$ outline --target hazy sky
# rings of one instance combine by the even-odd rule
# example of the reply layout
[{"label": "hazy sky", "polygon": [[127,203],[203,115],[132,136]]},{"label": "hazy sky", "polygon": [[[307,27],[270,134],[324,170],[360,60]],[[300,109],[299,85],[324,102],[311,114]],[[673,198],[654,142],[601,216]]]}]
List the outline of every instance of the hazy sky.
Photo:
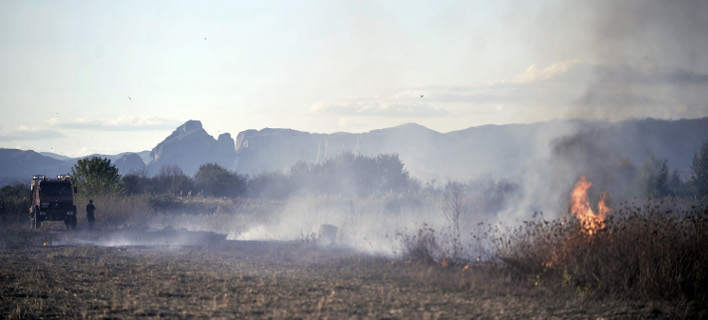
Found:
[{"label": "hazy sky", "polygon": [[235,137],[242,130],[278,127],[325,133],[340,131],[360,132],[412,122],[443,132],[485,124],[521,123],[568,118],[616,120],[647,117],[670,119],[708,117],[708,1],[545,1],[354,1],[0,1],[0,147],[48,151],[71,156],[150,150],[187,119],[200,120],[211,135],[229,132]]}]

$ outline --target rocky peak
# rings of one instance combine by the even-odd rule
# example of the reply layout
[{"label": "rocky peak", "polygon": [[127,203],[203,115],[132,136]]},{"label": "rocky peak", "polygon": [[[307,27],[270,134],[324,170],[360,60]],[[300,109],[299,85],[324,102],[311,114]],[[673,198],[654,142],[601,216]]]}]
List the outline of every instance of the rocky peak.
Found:
[{"label": "rocky peak", "polygon": [[258,134],[258,130],[253,129],[249,129],[241,132],[237,135],[236,142],[236,150],[238,151],[244,148],[248,148],[248,143],[249,137],[253,135]]},{"label": "rocky peak", "polygon": [[217,143],[217,162],[221,165],[227,168],[235,167],[236,153],[235,141],[234,140],[229,133],[224,133],[218,136]]},{"label": "rocky peak", "polygon": [[169,140],[184,137],[196,133],[202,133],[208,135],[202,126],[201,122],[197,120],[189,120],[180,126],[176,128],[171,135],[166,138],[166,140]]},{"label": "rocky peak", "polygon": [[179,131],[179,130],[188,131],[203,130],[203,128],[201,122],[197,120],[189,120],[176,129]]},{"label": "rocky peak", "polygon": [[220,135],[219,136],[217,140],[219,143],[220,144],[234,144],[234,140],[231,136],[230,133],[224,133]]},{"label": "rocky peak", "polygon": [[221,134],[217,141],[204,130],[200,121],[190,120],[177,128],[173,133],[160,143],[151,151],[150,156],[151,161],[148,165],[149,174],[154,174],[159,171],[161,166],[175,164],[179,166],[188,175],[194,174],[202,164],[213,162],[218,163],[228,169],[232,168],[235,161],[235,149],[234,142],[229,133]]}]

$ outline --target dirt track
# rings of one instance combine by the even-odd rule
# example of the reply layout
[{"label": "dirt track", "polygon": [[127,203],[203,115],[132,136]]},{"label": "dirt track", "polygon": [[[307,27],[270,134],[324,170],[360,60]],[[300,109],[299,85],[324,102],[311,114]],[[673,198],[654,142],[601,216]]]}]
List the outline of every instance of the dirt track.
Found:
[{"label": "dirt track", "polygon": [[[420,318],[576,318],[580,319],[692,318],[701,316],[685,306],[673,306],[668,303],[631,302],[608,299],[580,298],[576,295],[533,288],[520,288],[501,279],[486,278],[487,271],[476,269],[466,270],[415,265],[401,261],[364,255],[339,248],[324,248],[299,242],[238,242],[221,240],[217,234],[193,233],[190,241],[204,242],[199,245],[188,241],[179,246],[169,246],[164,243],[192,234],[182,231],[141,232],[132,230],[108,233],[96,231],[5,232],[0,243],[0,313],[5,318],[124,318],[347,318],[401,319]],[[100,246],[87,242],[77,245],[69,241],[110,239],[116,233],[156,243],[149,246]]]}]

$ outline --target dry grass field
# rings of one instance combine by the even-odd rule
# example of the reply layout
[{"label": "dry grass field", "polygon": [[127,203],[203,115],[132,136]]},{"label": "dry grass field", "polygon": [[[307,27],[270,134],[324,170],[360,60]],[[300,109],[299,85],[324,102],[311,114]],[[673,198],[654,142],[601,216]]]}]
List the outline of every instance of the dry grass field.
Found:
[{"label": "dry grass field", "polygon": [[[446,267],[358,253],[345,248],[325,247],[301,241],[282,242],[228,241],[218,234],[170,230],[87,230],[67,231],[49,226],[40,231],[4,229],[0,234],[0,316],[9,319],[63,319],[206,318],[339,319],[360,318],[383,319],[450,319],[455,318],[508,319],[581,319],[706,318],[706,310],[689,302],[619,300],[609,296],[586,295],[547,286],[534,286],[533,282],[515,278],[501,268],[484,263],[467,265],[451,264]],[[113,240],[128,238],[140,245],[123,245]]]}]

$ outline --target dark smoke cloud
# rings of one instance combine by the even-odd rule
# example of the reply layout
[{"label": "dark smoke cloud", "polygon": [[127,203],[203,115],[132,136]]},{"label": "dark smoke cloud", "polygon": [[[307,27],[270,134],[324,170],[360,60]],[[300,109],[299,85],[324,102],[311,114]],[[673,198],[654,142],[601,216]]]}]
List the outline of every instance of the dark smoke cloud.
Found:
[{"label": "dark smoke cloud", "polygon": [[555,139],[551,142],[552,146],[551,165],[553,167],[552,176],[555,185],[566,186],[566,191],[559,193],[564,195],[580,175],[584,175],[596,186],[592,191],[599,192],[606,191],[618,198],[625,198],[632,195],[638,195],[636,183],[636,168],[628,159],[609,146],[607,142],[607,134],[602,132],[608,129],[600,125],[590,124],[577,133]]},{"label": "dark smoke cloud", "polygon": [[569,117],[597,118],[615,120],[626,118],[658,117],[662,118],[701,117],[708,114],[706,87],[708,83],[708,40],[704,33],[708,28],[708,2],[697,0],[664,1],[658,0],[640,0],[618,1],[601,0],[597,1],[552,1],[546,5],[529,27],[527,37],[537,47],[539,64],[546,65],[559,61],[574,60],[589,61],[595,65],[593,76],[586,81],[586,90],[577,97],[578,108],[571,110]]},{"label": "dark smoke cloud", "polygon": [[708,38],[704,34],[708,27],[708,2],[697,0],[664,1],[660,0],[635,0],[621,1],[602,0],[598,1],[551,1],[542,9],[540,14],[528,29],[528,37],[536,42],[538,51],[552,60],[543,63],[573,59],[589,59],[616,64],[648,64],[659,67],[672,67],[701,72],[708,70],[708,57],[704,54],[708,48]]}]

